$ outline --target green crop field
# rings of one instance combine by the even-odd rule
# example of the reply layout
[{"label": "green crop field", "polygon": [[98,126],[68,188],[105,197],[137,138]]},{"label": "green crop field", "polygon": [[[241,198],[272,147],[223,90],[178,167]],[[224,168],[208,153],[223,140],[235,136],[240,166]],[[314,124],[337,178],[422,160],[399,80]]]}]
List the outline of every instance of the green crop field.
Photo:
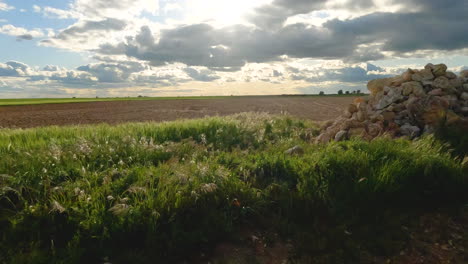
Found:
[{"label": "green crop field", "polygon": [[[342,263],[346,260],[361,264],[369,256],[397,256],[411,236],[401,227],[416,225],[418,214],[429,212],[435,208],[462,208],[468,200],[468,168],[461,158],[448,151],[451,147],[429,136],[415,141],[382,138],[369,142],[357,140],[319,145],[312,143],[318,129],[313,123],[286,116],[272,116],[264,114],[240,114],[235,116],[163,123],[132,123],[114,126],[100,125],[69,127],[51,127],[21,130],[1,129],[0,137],[0,263],[176,263],[187,261],[203,248],[214,247],[219,241],[234,240],[241,230],[249,229],[275,232],[283,239],[291,239],[295,249],[293,257],[305,259],[304,255],[313,255],[321,263]],[[303,149],[296,154],[286,154],[286,150],[297,145]],[[219,263],[257,263],[244,261]]]}]

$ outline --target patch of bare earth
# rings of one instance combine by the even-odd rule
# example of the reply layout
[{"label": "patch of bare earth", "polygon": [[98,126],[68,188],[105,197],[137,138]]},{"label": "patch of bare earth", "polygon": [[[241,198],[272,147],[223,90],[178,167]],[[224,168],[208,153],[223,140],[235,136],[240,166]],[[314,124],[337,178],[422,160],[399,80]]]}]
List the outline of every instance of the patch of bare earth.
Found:
[{"label": "patch of bare earth", "polygon": [[354,97],[308,97],[294,96],[288,97],[270,96],[268,97],[238,97],[218,99],[188,100],[164,100],[130,101],[97,102],[62,104],[53,104],[18,106],[8,106],[0,107],[0,127],[15,128],[24,128],[55,125],[68,125],[104,123],[115,124],[129,122],[156,121],[170,121],[180,119],[200,118],[208,116],[222,116],[245,112],[265,112],[273,114],[287,113],[291,115],[316,121],[322,121],[336,118],[341,114],[346,105],[353,101]]}]

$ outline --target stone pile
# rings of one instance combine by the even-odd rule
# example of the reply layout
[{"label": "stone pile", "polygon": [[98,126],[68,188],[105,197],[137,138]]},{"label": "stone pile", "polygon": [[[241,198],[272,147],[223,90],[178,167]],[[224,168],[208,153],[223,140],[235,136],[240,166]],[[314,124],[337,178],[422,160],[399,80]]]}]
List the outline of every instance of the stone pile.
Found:
[{"label": "stone pile", "polygon": [[415,70],[409,69],[400,76],[373,80],[367,84],[371,95],[367,98],[358,98],[351,104],[347,106],[343,115],[335,120],[326,123],[322,128],[322,132],[317,138],[317,142],[324,143],[334,140],[339,141],[355,136],[370,140],[378,136],[387,135],[394,138],[405,136],[412,139],[426,133],[433,133],[438,126],[447,125],[459,125],[466,126],[468,122],[468,70],[462,71],[459,76],[452,72],[447,71],[447,66],[443,64],[434,65],[429,63],[423,70]]}]

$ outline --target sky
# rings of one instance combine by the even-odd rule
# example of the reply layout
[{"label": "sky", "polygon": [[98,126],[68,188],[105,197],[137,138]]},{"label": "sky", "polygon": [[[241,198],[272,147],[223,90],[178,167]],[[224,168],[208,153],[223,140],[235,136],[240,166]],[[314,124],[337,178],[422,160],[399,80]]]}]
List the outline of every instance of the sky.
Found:
[{"label": "sky", "polygon": [[180,0],[0,0],[0,98],[15,98],[156,96],[184,96],[289,94],[335,93],[340,89],[346,91],[365,90],[368,80],[400,74],[408,68],[423,68],[426,63],[446,63],[454,73],[468,68],[468,1],[462,0]]}]

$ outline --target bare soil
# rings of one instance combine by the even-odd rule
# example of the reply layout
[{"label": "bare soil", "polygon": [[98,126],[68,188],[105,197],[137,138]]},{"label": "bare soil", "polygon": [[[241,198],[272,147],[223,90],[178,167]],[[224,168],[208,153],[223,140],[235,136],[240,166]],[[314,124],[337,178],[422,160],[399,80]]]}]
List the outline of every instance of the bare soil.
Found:
[{"label": "bare soil", "polygon": [[291,115],[316,121],[323,121],[336,118],[341,114],[345,106],[353,101],[354,97],[318,97],[296,96],[269,96],[267,97],[240,97],[213,99],[175,100],[131,101],[96,102],[15,106],[8,106],[0,107],[0,127],[9,128],[27,128],[40,126],[90,124],[103,123],[114,124],[128,122],[151,121],[168,121],[180,119],[200,118],[207,116],[223,116],[243,112],[265,112],[273,114],[287,113]]}]

